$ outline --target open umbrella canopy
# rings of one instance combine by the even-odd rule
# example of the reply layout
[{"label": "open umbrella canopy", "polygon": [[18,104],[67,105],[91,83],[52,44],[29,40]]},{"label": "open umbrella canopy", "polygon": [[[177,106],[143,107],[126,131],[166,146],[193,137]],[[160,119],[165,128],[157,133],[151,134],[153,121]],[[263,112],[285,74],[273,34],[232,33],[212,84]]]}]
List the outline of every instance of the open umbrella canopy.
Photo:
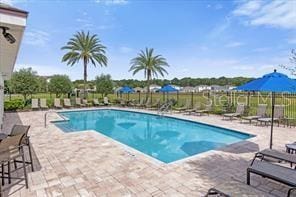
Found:
[{"label": "open umbrella canopy", "polygon": [[267,92],[272,92],[272,97],[271,120],[271,124],[270,145],[270,149],[272,149],[273,137],[273,131],[274,115],[275,97],[275,93],[295,93],[296,91],[296,83],[295,79],[290,79],[287,75],[280,73],[278,73],[275,69],[274,72],[269,74],[267,74],[260,78],[256,79],[236,88],[236,90],[248,91]]},{"label": "open umbrella canopy", "polygon": [[296,80],[290,78],[286,75],[281,73],[277,73],[275,69],[274,72],[269,74],[267,74],[260,78],[256,79],[236,88],[236,90],[249,91],[272,92],[289,92],[291,93],[296,92]]},{"label": "open umbrella canopy", "polygon": [[160,90],[159,88],[159,92],[177,92],[178,90],[170,85],[167,85],[163,86]]},{"label": "open umbrella canopy", "polygon": [[134,91],[131,87],[127,86],[122,87],[119,91],[121,93],[133,93]]}]

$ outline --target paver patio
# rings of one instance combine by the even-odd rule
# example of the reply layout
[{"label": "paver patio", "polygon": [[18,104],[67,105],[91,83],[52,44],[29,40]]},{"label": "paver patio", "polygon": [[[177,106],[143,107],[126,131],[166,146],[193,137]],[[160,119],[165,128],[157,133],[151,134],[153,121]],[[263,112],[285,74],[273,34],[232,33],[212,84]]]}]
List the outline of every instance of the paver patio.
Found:
[{"label": "paver patio", "polygon": [[[29,189],[25,189],[23,182],[14,185],[7,191],[5,195],[15,196],[89,196],[203,196],[210,187],[235,179],[246,183],[246,169],[254,155],[257,151],[268,147],[270,128],[242,124],[237,121],[223,121],[221,117],[213,115],[207,116],[192,116],[177,114],[168,114],[171,116],[189,119],[237,130],[256,135],[257,136],[246,141],[230,145],[222,149],[210,151],[182,160],[168,164],[165,164],[117,142],[96,132],[92,131],[65,133],[51,123],[44,129],[44,111],[36,111],[32,112],[10,113],[5,114],[5,131],[9,132],[13,124],[26,124],[31,125],[30,134],[34,153],[35,172],[29,171]],[[285,196],[288,189],[285,185],[254,175],[251,180],[252,185],[258,189],[266,192],[266,196]],[[296,139],[296,128],[275,127],[274,134],[274,149],[284,149],[284,145]],[[49,114],[49,120],[59,119],[55,113]]]}]

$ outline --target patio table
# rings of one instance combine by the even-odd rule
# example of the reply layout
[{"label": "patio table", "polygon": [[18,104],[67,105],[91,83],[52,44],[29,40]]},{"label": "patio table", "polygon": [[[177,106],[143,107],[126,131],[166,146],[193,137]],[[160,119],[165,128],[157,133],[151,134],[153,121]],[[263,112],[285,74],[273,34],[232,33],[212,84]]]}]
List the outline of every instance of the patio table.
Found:
[{"label": "patio table", "polygon": [[287,152],[292,154],[295,153],[296,153],[296,143],[292,143],[294,144],[286,144],[286,150]]},{"label": "patio table", "polygon": [[296,126],[296,118],[284,118],[284,126],[290,127],[291,129],[292,126]]}]

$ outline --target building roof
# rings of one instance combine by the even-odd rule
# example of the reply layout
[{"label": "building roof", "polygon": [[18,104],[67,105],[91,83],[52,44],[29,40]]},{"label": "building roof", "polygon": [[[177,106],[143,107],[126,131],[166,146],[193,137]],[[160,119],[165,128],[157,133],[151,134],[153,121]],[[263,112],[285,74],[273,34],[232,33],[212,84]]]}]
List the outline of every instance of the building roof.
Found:
[{"label": "building roof", "polygon": [[[0,3],[0,26],[6,28],[6,32],[10,34],[15,40],[15,42],[13,43],[8,42],[5,37],[1,34],[0,35],[0,41],[1,45],[0,50],[0,73],[5,77],[3,78],[8,79],[11,75],[16,61],[17,55],[19,50],[23,35],[27,20],[28,12],[15,8],[6,4]],[[2,31],[1,27],[0,31]]]},{"label": "building roof", "polygon": [[26,11],[13,7],[7,4],[1,3],[0,4],[0,13],[16,16],[27,18],[27,17],[29,13]]}]

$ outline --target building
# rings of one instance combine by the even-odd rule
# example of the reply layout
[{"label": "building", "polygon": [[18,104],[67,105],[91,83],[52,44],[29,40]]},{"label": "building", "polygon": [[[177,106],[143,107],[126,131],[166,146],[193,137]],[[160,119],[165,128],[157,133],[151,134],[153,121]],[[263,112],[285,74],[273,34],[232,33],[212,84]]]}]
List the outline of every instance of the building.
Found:
[{"label": "building", "polygon": [[142,93],[145,92],[145,89],[140,87],[136,87],[135,89],[134,87],[134,91],[140,93],[138,92]]},{"label": "building", "polygon": [[[151,84],[149,90],[150,88],[150,92],[156,92],[162,87],[160,86],[155,84]],[[143,88],[144,92],[147,92],[147,87],[145,87]]]},{"label": "building", "polygon": [[235,86],[225,85],[226,86],[212,85],[211,87],[211,91],[216,92],[226,92],[231,91],[236,88]]},{"label": "building", "polygon": [[0,4],[0,47],[0,105],[0,130],[2,130],[3,126],[4,102],[4,81],[10,78],[13,71],[16,60],[23,36],[26,25],[27,20],[28,12],[21,10],[15,8],[5,4],[1,3]]},{"label": "building", "polygon": [[193,93],[207,91],[211,90],[211,87],[206,85],[200,85],[195,87],[189,86],[188,86],[181,88],[181,91],[179,92],[189,93]]},{"label": "building", "polygon": [[211,90],[211,87],[206,85],[200,85],[195,87],[196,92],[200,92],[207,91]]},{"label": "building", "polygon": [[191,86],[186,86],[185,88],[184,86],[180,92],[187,93],[192,93],[196,92],[196,88]]}]

